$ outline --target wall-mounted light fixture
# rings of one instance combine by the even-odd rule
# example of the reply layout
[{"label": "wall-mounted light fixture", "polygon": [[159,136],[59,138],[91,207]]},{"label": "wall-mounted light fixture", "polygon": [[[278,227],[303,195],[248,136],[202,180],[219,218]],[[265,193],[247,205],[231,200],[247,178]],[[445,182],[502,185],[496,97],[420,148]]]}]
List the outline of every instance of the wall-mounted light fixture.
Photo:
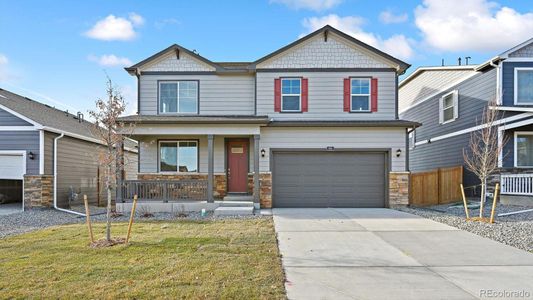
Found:
[{"label": "wall-mounted light fixture", "polygon": [[396,153],[396,157],[400,157],[400,156],[402,152],[402,150],[401,149],[397,149]]},{"label": "wall-mounted light fixture", "polygon": [[33,152],[30,151],[28,154],[28,158],[31,160],[34,160],[35,156]]},{"label": "wall-mounted light fixture", "polygon": [[265,149],[261,149],[260,154],[261,152],[261,157],[263,157],[264,158],[266,154],[266,153]]}]

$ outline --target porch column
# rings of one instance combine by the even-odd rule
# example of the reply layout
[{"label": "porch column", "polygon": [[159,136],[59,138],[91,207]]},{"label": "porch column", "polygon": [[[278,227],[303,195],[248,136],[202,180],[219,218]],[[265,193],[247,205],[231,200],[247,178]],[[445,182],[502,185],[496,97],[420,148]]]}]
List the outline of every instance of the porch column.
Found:
[{"label": "porch column", "polygon": [[260,145],[259,143],[260,139],[260,135],[256,134],[258,135],[254,135],[254,173],[253,177],[254,183],[254,189],[253,193],[254,197],[254,203],[259,204],[260,202],[260,192],[259,173]]},{"label": "porch column", "polygon": [[207,200],[210,204],[214,202],[213,194],[214,180],[214,135],[210,134],[208,136],[207,134],[208,144],[208,179],[207,190],[208,188],[207,195]]}]

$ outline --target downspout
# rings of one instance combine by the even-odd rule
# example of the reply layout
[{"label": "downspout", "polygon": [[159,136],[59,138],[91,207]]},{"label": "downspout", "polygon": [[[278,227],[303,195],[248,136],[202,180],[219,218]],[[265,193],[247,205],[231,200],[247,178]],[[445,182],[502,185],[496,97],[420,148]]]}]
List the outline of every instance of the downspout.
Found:
[{"label": "downspout", "polygon": [[53,203],[54,209],[65,212],[81,216],[86,216],[85,214],[70,210],[61,208],[60,209],[57,205],[57,155],[58,151],[57,150],[58,140],[65,136],[64,132],[63,131],[60,135],[54,138],[54,156],[53,154],[54,160],[54,184]]}]

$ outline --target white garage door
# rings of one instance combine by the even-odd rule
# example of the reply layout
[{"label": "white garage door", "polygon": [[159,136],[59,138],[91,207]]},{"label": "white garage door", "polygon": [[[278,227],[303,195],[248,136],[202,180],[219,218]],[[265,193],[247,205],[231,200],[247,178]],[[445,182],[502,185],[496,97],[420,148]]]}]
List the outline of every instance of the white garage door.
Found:
[{"label": "white garage door", "polygon": [[0,153],[0,179],[18,179],[22,180],[25,173],[25,167],[24,156],[21,154],[6,154]]}]

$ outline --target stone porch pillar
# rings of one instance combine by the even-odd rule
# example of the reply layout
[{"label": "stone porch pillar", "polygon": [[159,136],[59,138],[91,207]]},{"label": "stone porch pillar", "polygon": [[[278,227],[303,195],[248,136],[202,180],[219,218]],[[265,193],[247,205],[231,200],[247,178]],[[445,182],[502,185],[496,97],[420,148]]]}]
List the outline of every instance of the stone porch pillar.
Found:
[{"label": "stone porch pillar", "polygon": [[253,189],[254,202],[255,206],[259,207],[260,200],[259,167],[260,147],[259,143],[260,139],[260,135],[256,134],[255,136],[254,134],[254,167],[253,180],[254,184]]},{"label": "stone porch pillar", "polygon": [[207,181],[208,179],[207,188],[207,202],[209,203],[213,203],[214,201],[213,193],[214,181],[214,135],[210,134],[208,136],[207,134],[208,144],[208,174]]}]

